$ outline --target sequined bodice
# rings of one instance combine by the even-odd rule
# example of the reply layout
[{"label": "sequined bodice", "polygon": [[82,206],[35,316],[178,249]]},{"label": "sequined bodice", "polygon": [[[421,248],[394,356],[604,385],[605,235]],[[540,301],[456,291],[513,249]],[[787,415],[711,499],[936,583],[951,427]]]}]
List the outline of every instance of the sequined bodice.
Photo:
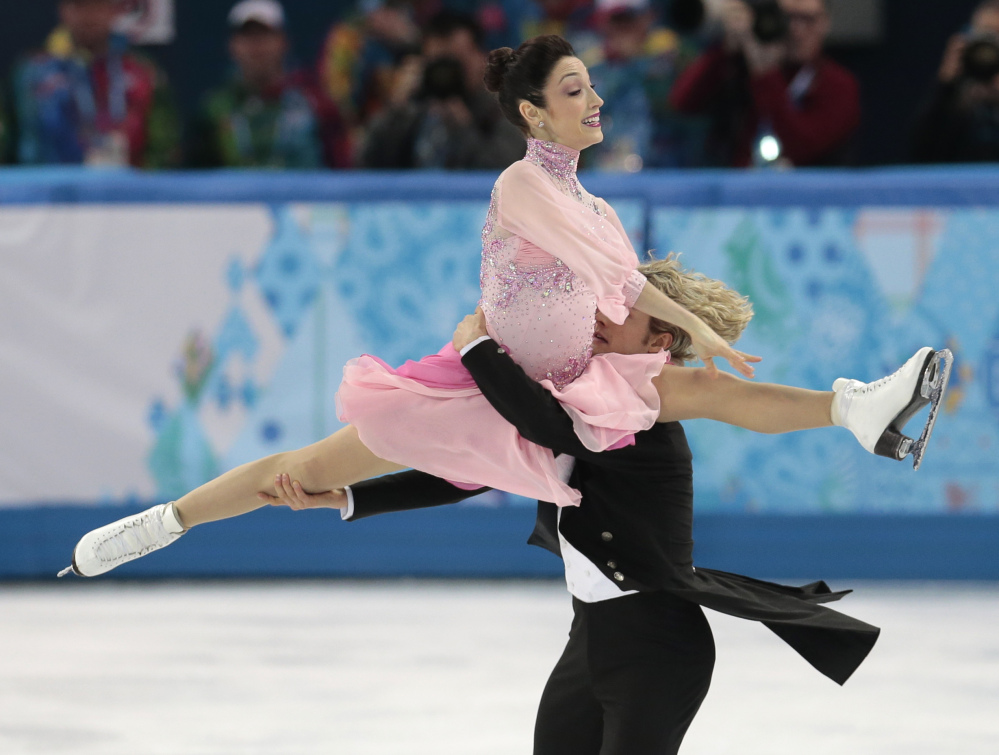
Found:
[{"label": "sequined bodice", "polygon": [[[502,175],[494,190],[482,235],[481,302],[492,337],[503,345],[529,376],[536,380],[550,379],[559,390],[581,374],[592,354],[592,339],[595,322],[596,296],[556,255],[558,250],[543,249],[501,227],[498,221],[497,194]],[[576,173],[579,152],[555,143],[529,139],[525,161],[540,167],[551,180],[551,188],[577,202],[581,213],[603,214],[595,199],[580,185]]]}]

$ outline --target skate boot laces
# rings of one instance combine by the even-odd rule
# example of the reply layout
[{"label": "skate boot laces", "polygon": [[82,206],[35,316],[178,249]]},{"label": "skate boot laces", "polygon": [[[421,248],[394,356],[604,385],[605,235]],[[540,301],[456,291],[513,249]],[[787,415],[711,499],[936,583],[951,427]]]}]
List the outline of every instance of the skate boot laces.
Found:
[{"label": "skate boot laces", "polygon": [[874,392],[891,382],[897,376],[901,370],[899,370],[891,374],[871,383],[862,383],[859,381],[853,381],[853,384],[849,385],[845,390],[863,395]]},{"label": "skate boot laces", "polygon": [[162,519],[157,509],[145,512],[135,521],[127,522],[119,528],[109,531],[105,537],[93,546],[94,555],[101,563],[113,566],[122,560],[139,557],[157,549],[170,540],[170,535],[163,525]]}]

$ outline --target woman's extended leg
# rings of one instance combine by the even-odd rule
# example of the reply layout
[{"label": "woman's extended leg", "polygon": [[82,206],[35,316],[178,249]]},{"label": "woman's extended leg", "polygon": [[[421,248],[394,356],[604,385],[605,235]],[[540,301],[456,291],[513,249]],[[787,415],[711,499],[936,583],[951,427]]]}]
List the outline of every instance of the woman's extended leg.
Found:
[{"label": "woman's extended leg", "polygon": [[816,391],[774,384],[747,381],[724,372],[711,377],[705,369],[667,366],[656,380],[661,403],[659,421],[675,421],[700,418],[716,420],[761,433],[779,433],[830,426],[834,423],[831,414],[834,395],[833,391]]},{"label": "woman's extended leg", "polygon": [[[893,373],[871,383],[845,378],[835,380],[832,392],[814,391],[773,384],[755,384],[721,373],[714,376],[701,369],[666,367],[656,380],[661,402],[660,421],[706,418],[724,422],[762,433],[779,433],[835,425],[847,428],[867,451],[899,461],[912,454],[914,470],[919,468],[947,386],[953,358],[949,350],[936,351],[930,347],[923,347]],[[916,438],[904,435],[906,424],[926,406],[929,410],[920,434]]]},{"label": "woman's extended leg", "polygon": [[267,505],[256,496],[259,492],[273,492],[275,476],[281,472],[290,473],[307,491],[318,492],[339,488],[382,474],[400,470],[405,468],[379,458],[364,446],[353,427],[348,426],[322,440],[297,450],[275,454],[240,466],[199,487],[174,502],[174,506],[182,525],[186,528],[243,514]]},{"label": "woman's extended leg", "polygon": [[273,490],[276,475],[280,472],[292,473],[306,490],[318,492],[342,487],[377,475],[402,469],[399,465],[380,459],[364,446],[353,427],[349,426],[323,440],[298,450],[276,454],[238,467],[203,485],[173,503],[162,504],[91,531],[81,539],[74,550],[71,566],[61,572],[59,577],[72,571],[81,576],[96,576],[172,543],[191,527],[208,522],[237,516],[267,505],[256,494]]}]

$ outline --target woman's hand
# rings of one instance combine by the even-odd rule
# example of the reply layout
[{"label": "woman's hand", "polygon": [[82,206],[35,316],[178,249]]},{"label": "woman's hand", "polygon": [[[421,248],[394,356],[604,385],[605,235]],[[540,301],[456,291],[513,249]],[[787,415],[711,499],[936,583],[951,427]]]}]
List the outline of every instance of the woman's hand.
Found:
[{"label": "woman's hand", "polygon": [[653,285],[645,285],[634,305],[635,309],[656,318],[673,324],[684,330],[690,335],[694,352],[704,363],[709,375],[713,376],[717,375],[717,369],[713,362],[713,358],[720,357],[727,359],[736,371],[748,378],[754,377],[754,370],[748,362],[759,362],[762,358],[748,355],[735,349],[698,317],[667,296]]},{"label": "woman's hand", "polygon": [[466,316],[457,326],[453,336],[452,344],[455,351],[459,351],[463,348],[477,339],[488,334],[484,314],[481,308],[477,307],[474,314]]},{"label": "woman's hand", "polygon": [[298,510],[317,508],[324,508],[345,509],[349,503],[344,489],[336,489],[316,494],[307,494],[298,481],[292,482],[288,474],[278,474],[275,478],[275,496],[261,492],[257,493],[258,498],[274,506],[285,505],[293,509]]},{"label": "woman's hand", "polygon": [[760,362],[763,358],[744,353],[735,349],[716,333],[702,322],[703,327],[697,328],[697,333],[690,333],[693,350],[704,364],[709,374],[715,376],[719,373],[713,359],[719,357],[726,359],[732,366],[736,370],[746,378],[754,378],[755,370],[750,363]]}]

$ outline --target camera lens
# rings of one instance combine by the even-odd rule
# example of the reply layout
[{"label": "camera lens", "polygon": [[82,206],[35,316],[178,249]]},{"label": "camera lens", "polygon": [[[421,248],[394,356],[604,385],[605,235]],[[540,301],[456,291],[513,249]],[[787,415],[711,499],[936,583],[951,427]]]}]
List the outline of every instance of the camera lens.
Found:
[{"label": "camera lens", "polygon": [[671,28],[681,34],[687,34],[695,32],[702,27],[705,16],[705,9],[703,0],[672,0],[669,9],[669,19]]},{"label": "camera lens", "polygon": [[429,99],[443,100],[465,96],[464,70],[460,62],[450,57],[441,57],[429,61],[424,69],[423,88],[423,95]]},{"label": "camera lens", "polygon": [[989,82],[999,74],[999,40],[989,37],[985,37],[972,40],[966,47],[962,59],[964,73],[970,78],[980,81]]},{"label": "camera lens", "polygon": [[754,14],[753,33],[757,40],[764,44],[779,42],[787,36],[789,26],[787,17],[777,0],[758,0],[751,4]]}]

